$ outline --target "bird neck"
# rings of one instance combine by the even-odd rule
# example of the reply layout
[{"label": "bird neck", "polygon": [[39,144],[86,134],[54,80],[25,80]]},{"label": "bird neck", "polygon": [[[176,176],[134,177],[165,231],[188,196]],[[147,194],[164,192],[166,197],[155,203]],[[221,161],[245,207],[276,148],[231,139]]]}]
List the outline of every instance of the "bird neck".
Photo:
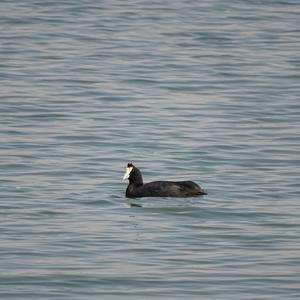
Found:
[{"label": "bird neck", "polygon": [[133,184],[137,186],[143,185],[143,179],[141,173],[138,168],[134,167],[134,168],[131,173],[129,179],[129,184]]}]

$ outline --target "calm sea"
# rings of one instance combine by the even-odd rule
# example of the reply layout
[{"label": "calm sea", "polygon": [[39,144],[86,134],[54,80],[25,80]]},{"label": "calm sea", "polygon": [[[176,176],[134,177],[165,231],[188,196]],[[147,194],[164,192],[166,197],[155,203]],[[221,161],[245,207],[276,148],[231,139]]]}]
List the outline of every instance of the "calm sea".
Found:
[{"label": "calm sea", "polygon": [[[300,55],[299,0],[246,0],[242,1],[196,0],[149,1],[135,0],[90,0],[80,1],[36,0],[20,1],[12,0],[0,2],[0,237],[0,299],[44,300],[153,299],[199,299],[203,300],[268,299],[277,300],[300,299]],[[208,192],[207,196],[189,199],[147,198],[132,200],[125,198],[126,183],[121,180],[129,159],[142,170],[145,182],[156,180],[194,180]]]}]

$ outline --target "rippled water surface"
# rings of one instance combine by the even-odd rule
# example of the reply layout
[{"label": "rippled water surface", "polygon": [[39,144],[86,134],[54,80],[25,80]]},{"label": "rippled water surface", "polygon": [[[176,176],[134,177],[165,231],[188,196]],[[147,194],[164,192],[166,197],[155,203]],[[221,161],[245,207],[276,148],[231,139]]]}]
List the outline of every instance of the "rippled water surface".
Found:
[{"label": "rippled water surface", "polygon": [[[182,1],[94,1],[30,1],[1,1],[0,6],[0,143],[0,211],[1,215],[0,278],[0,294],[2,299],[181,299],[300,299],[300,228],[299,224],[300,164],[300,68],[299,0],[203,1],[190,0]],[[208,196],[187,199],[147,198],[132,200],[125,198],[126,183],[121,180],[128,160],[133,160],[143,173],[144,181],[159,180],[194,180],[208,192]]]}]

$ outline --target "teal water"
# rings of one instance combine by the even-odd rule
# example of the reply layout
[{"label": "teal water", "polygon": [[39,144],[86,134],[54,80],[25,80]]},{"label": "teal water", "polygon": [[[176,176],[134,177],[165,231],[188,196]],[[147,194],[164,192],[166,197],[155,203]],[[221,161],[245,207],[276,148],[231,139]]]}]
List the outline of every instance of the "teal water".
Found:
[{"label": "teal water", "polygon": [[[117,1],[1,1],[0,6],[0,212],[1,216],[0,277],[0,299],[181,299],[300,299],[300,226],[299,222],[300,168],[300,78],[299,73],[300,59],[299,2],[294,0],[246,1]],[[145,182],[155,180],[195,180],[209,193],[206,197],[187,199],[146,198],[133,200],[125,198],[126,183],[122,179],[126,164],[130,159],[142,170]]]}]

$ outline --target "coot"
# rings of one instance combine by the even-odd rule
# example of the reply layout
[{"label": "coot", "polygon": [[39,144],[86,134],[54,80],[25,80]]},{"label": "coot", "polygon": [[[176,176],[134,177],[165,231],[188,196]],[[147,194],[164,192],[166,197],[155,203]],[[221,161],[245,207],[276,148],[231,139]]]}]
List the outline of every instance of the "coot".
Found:
[{"label": "coot", "polygon": [[126,191],[126,196],[131,198],[144,197],[193,197],[207,194],[202,188],[192,181],[174,181],[176,182],[168,181],[156,181],[144,184],[143,183],[142,175],[139,169],[130,162],[127,165],[126,172],[122,180],[129,179],[129,184]]}]

